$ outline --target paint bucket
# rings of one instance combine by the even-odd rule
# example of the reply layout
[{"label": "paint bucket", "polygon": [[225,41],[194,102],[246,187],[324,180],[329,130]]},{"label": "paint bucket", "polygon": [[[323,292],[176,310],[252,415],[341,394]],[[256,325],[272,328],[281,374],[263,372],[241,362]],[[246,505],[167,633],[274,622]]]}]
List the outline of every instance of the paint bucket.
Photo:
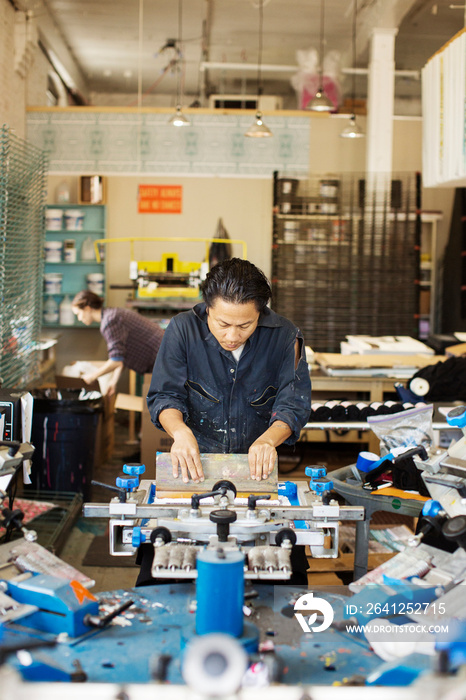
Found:
[{"label": "paint bucket", "polygon": [[47,230],[61,230],[62,226],[63,217],[62,210],[58,209],[49,209],[45,211],[46,225]]},{"label": "paint bucket", "polygon": [[46,294],[60,294],[62,290],[62,281],[63,275],[60,273],[44,273],[44,290]]},{"label": "paint bucket", "polygon": [[70,262],[74,263],[77,259],[77,252],[75,243],[75,239],[66,239],[64,242],[64,258],[65,262]]},{"label": "paint bucket", "polygon": [[320,193],[321,197],[332,198],[336,198],[339,196],[339,192],[340,184],[339,180],[330,179],[328,180],[320,180]]},{"label": "paint bucket", "polygon": [[299,180],[294,178],[281,178],[277,180],[277,187],[279,196],[284,197],[292,198],[296,195],[298,188]]},{"label": "paint bucket", "polygon": [[300,226],[299,222],[293,221],[284,221],[283,238],[283,243],[294,243],[298,239],[299,235],[299,230]]},{"label": "paint bucket", "polygon": [[84,212],[81,210],[65,210],[64,215],[65,222],[65,226],[66,230],[71,230],[75,231],[83,229],[84,217]]},{"label": "paint bucket", "polygon": [[46,262],[62,262],[63,241],[46,241],[44,245],[45,259]]},{"label": "paint bucket", "polygon": [[89,291],[91,291],[100,296],[104,296],[104,275],[101,273],[91,273],[87,275],[87,287]]}]

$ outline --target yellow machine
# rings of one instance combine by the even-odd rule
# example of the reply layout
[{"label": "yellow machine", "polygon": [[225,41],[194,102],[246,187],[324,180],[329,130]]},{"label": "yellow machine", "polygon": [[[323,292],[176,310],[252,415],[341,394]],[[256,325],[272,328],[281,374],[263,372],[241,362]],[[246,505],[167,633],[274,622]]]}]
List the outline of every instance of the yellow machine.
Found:
[{"label": "yellow machine", "polygon": [[137,298],[179,297],[194,298],[199,297],[199,286],[208,271],[208,263],[194,262],[184,262],[179,260],[178,253],[163,253],[161,261],[130,261],[130,279],[137,282]]},{"label": "yellow machine", "polygon": [[[112,243],[130,243],[130,278],[136,286],[136,296],[140,299],[150,299],[176,297],[196,298],[200,296],[199,287],[209,269],[209,248],[212,243],[221,243],[238,244],[242,246],[242,258],[247,260],[247,249],[245,241],[240,239],[211,238],[203,237],[123,237],[100,239],[93,241],[97,263],[101,261],[102,247]],[[178,244],[206,243],[205,262],[185,262],[180,260],[177,253],[163,253],[161,259],[157,261],[149,260],[137,261],[133,245],[138,243],[146,244],[151,242],[158,243]]]}]

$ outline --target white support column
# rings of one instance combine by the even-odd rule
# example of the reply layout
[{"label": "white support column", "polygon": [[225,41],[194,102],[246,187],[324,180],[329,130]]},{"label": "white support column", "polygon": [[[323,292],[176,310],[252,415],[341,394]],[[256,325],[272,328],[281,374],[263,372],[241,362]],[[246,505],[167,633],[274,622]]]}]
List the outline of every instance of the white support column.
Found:
[{"label": "white support column", "polygon": [[395,72],[394,49],[397,28],[374,28],[371,39],[371,57],[369,67],[367,111],[368,111],[367,130],[366,173],[390,173],[392,168],[393,117],[394,103],[394,76]]}]

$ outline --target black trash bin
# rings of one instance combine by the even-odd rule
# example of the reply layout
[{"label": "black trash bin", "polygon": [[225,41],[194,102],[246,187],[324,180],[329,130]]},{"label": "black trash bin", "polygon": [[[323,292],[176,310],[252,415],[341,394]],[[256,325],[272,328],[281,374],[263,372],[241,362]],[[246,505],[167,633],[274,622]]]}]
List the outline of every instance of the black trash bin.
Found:
[{"label": "black trash bin", "polygon": [[80,398],[81,390],[68,390],[65,392],[55,393],[57,397],[53,398],[39,394],[34,396],[32,430],[31,441],[35,448],[31,471],[31,488],[40,491],[74,492],[83,494],[84,499],[90,498],[90,484],[98,455],[99,425],[103,410],[103,398]]}]

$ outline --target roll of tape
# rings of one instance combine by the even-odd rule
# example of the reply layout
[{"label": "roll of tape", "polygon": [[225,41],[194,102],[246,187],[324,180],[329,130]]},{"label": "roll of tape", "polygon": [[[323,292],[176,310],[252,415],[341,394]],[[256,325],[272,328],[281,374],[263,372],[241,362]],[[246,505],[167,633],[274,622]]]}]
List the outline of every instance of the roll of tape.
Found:
[{"label": "roll of tape", "polygon": [[364,472],[368,472],[372,470],[377,462],[380,460],[380,457],[374,453],[363,451],[359,453],[356,464],[358,470]]},{"label": "roll of tape", "polygon": [[410,381],[409,387],[412,392],[417,396],[425,396],[429,391],[430,387],[429,382],[424,378],[420,377],[416,377]]}]

